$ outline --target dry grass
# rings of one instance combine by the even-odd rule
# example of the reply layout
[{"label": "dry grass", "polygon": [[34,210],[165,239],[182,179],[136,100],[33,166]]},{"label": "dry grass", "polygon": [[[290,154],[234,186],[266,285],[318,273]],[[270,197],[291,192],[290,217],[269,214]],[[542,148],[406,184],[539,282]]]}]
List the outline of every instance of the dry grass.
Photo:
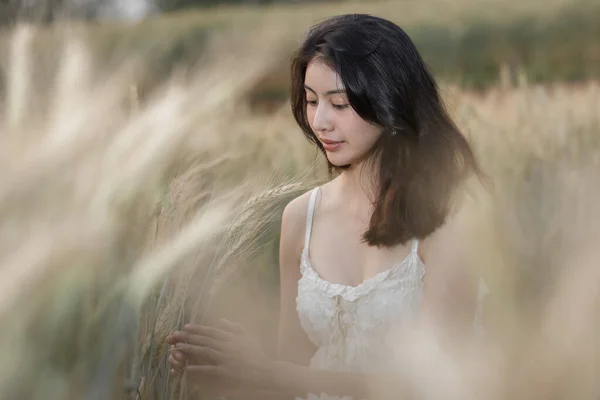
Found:
[{"label": "dry grass", "polygon": [[[123,59],[132,55],[143,59],[143,64],[130,72],[142,95],[172,72],[173,67],[193,64],[203,57],[205,42],[211,37],[233,30],[248,31],[271,24],[286,25],[286,30],[278,33],[281,42],[287,41],[287,53],[267,71],[253,94],[260,99],[281,101],[289,86],[287,69],[283,68],[296,45],[309,26],[333,14],[346,13],[369,13],[390,19],[407,30],[430,66],[441,77],[474,88],[486,88],[501,80],[510,82],[524,76],[534,82],[557,80],[564,82],[579,81],[600,76],[598,64],[598,30],[596,22],[600,9],[595,0],[530,0],[518,2],[511,0],[454,1],[440,0],[385,0],[381,1],[351,1],[291,4],[266,7],[221,7],[163,14],[135,23],[98,22],[93,24],[69,22],[68,29],[77,29],[77,34],[87,38],[98,70],[111,69]],[[35,84],[40,86],[48,82],[55,72],[56,58],[52,51],[64,33],[65,23],[56,23],[35,39],[35,61],[48,66],[35,74],[40,76]],[[0,56],[6,57],[6,29],[0,30]]]},{"label": "dry grass", "polygon": [[[174,268],[203,262],[211,274],[220,266],[209,258],[226,231],[227,225],[239,212],[239,204],[261,180],[256,168],[239,169],[250,132],[242,130],[242,125],[229,123],[245,113],[237,102],[272,60],[274,34],[258,35],[252,39],[262,44],[245,53],[235,37],[214,42],[215,49],[225,46],[227,52],[212,50],[213,59],[201,67],[193,81],[172,81],[141,105],[128,82],[129,65],[111,74],[109,80],[94,84],[85,45],[68,35],[58,75],[48,86],[54,89],[41,93],[30,78],[38,67],[31,62],[30,45],[36,29],[24,27],[15,32],[7,79],[7,94],[2,112],[1,158],[3,175],[0,197],[2,212],[0,257],[2,296],[0,313],[4,328],[0,342],[4,355],[0,367],[2,395],[12,393],[19,398],[106,398],[116,395],[112,391],[126,385],[117,374],[136,342],[136,336],[154,332],[157,320],[170,320],[154,313],[155,320],[142,329],[137,326],[144,306]],[[171,218],[168,200],[177,205],[178,221]],[[231,165],[237,166],[228,179],[225,175]],[[152,370],[144,367],[148,377],[153,376],[155,363]],[[253,65],[242,65],[247,58],[254,59]],[[31,104],[44,103],[39,109],[31,109]],[[166,226],[155,225],[166,217]],[[247,187],[238,184],[245,179]],[[285,187],[277,195],[285,195]]]},{"label": "dry grass", "polygon": [[[61,51],[59,73],[39,89],[31,78],[40,67],[32,63],[28,44],[36,31],[24,28],[15,32],[6,77],[0,128],[0,320],[3,328],[0,334],[0,397],[26,399],[134,398],[138,389],[142,399],[182,398],[186,388],[167,380],[164,367],[164,335],[188,319],[200,320],[225,315],[240,320],[262,337],[268,350],[272,352],[277,304],[277,236],[280,213],[287,201],[325,178],[315,152],[305,143],[286,109],[269,116],[253,115],[241,99],[277,58],[280,38],[268,30],[241,40],[233,34],[211,43],[208,60],[193,73],[166,83],[150,97],[141,102],[130,82],[131,64],[103,74],[111,79],[98,81],[84,45],[71,37]],[[500,360],[493,346],[453,359],[425,335],[414,341],[406,361],[421,384],[425,398],[481,398],[483,389],[486,398],[597,398],[599,277],[595,239],[600,232],[599,185],[600,149],[600,86],[591,83],[581,87],[550,86],[490,91],[482,95],[445,87],[445,95],[460,125],[467,131],[494,186],[489,193],[474,192],[466,233],[473,241],[472,267],[485,275],[492,290],[488,312],[493,341],[506,347]]]},{"label": "dry grass", "polygon": [[[235,25],[252,24],[257,21],[274,20],[285,21],[296,29],[306,30],[308,25],[334,14],[351,13],[367,13],[394,19],[394,22],[405,25],[434,24],[460,26],[461,21],[475,17],[494,22],[509,21],[516,17],[534,15],[546,18],[553,18],[563,7],[574,4],[567,0],[532,0],[517,2],[513,0],[486,0],[475,2],[467,0],[460,1],[438,0],[391,0],[369,1],[337,1],[318,4],[276,5],[258,8],[254,7],[224,6],[194,12],[184,11],[172,14],[172,18],[182,21],[202,21],[212,26],[231,22]],[[583,4],[594,4],[589,0],[578,0],[574,3]]]}]

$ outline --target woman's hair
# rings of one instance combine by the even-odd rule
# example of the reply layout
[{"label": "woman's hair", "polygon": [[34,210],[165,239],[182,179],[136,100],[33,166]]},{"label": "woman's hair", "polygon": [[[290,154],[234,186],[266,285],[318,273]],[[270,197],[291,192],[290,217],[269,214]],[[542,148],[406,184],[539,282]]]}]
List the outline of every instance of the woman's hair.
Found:
[{"label": "woman's hair", "polygon": [[[311,28],[293,60],[291,69],[292,87],[292,110],[295,118],[307,138],[325,154],[324,148],[313,132],[307,119],[304,82],[307,65],[315,59],[325,62],[338,74],[346,90],[349,103],[360,117],[382,128],[383,133],[374,147],[368,159],[378,173],[374,177],[378,191],[368,229],[362,237],[369,245],[390,247],[413,239],[426,237],[443,224],[451,209],[454,190],[472,172],[480,173],[474,155],[466,139],[448,115],[438,92],[437,86],[411,39],[400,27],[384,19],[364,14],[352,14],[333,17]],[[329,162],[329,171],[346,169],[350,166],[335,167]]]}]

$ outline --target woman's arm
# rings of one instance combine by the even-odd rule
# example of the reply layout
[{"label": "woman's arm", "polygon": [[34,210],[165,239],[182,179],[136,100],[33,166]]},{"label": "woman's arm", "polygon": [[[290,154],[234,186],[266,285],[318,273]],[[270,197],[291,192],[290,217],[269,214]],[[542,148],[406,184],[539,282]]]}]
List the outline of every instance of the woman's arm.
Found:
[{"label": "woman's arm", "polygon": [[280,276],[280,302],[278,344],[277,348],[279,360],[307,366],[316,351],[316,347],[308,338],[301,325],[296,308],[296,302],[298,283],[301,276],[300,268],[301,254],[304,243],[304,236],[309,192],[293,200],[285,207],[282,217],[279,254]]},{"label": "woman's arm", "polygon": [[435,232],[423,241],[420,251],[427,271],[421,313],[421,325],[434,330],[439,334],[444,334],[446,338],[455,340],[468,340],[473,332],[473,326],[477,305],[477,287],[479,280],[476,272],[472,267],[469,256],[472,252],[468,224],[468,208],[464,205],[458,210],[449,216],[447,222]]}]

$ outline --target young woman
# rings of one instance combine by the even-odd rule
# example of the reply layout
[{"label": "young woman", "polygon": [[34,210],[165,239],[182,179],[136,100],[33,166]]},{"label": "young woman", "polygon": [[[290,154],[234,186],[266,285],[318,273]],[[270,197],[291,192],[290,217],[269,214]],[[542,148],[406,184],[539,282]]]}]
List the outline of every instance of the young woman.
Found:
[{"label": "young woman", "polygon": [[218,327],[190,325],[168,338],[174,349],[170,358],[173,373],[185,367],[191,380],[239,389],[240,398],[279,398],[360,399],[373,398],[372,385],[389,388],[399,398],[411,395],[411,386],[394,370],[394,346],[404,327],[426,324],[457,334],[472,329],[476,306],[476,286],[464,266],[464,244],[458,227],[460,203],[454,202],[466,177],[480,173],[469,145],[445,111],[437,86],[412,41],[402,29],[387,20],[367,15],[341,15],[313,26],[292,63],[292,112],[304,135],[324,153],[335,178],[290,202],[283,212],[280,243],[281,310],[277,361],[269,358],[241,326],[225,321]]}]

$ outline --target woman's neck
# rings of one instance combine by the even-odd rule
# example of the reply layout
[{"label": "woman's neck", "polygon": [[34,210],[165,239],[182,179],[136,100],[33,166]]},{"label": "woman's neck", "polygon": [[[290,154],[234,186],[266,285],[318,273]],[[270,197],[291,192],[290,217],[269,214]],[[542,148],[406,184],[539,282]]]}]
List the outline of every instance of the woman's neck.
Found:
[{"label": "woman's neck", "polygon": [[369,164],[361,163],[350,167],[341,174],[339,178],[340,188],[340,194],[350,202],[353,203],[355,202],[349,199],[355,199],[357,205],[364,204],[372,205],[377,195],[376,181],[373,178],[373,172],[368,169],[374,167]]}]

